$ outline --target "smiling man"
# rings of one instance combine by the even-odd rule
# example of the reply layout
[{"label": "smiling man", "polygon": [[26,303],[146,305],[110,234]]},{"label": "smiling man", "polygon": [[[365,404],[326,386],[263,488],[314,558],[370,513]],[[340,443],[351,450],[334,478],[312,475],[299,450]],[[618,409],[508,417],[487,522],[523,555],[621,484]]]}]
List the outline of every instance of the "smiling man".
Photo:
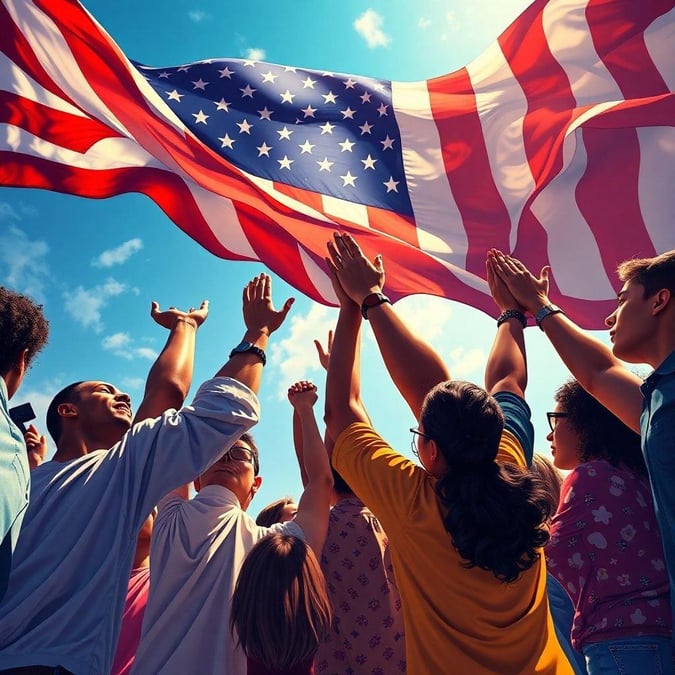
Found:
[{"label": "smiling man", "polygon": [[0,673],[35,675],[59,674],[96,675],[110,672],[139,531],[160,498],[204,471],[257,421],[259,404],[256,395],[262,375],[262,362],[270,334],[280,326],[292,304],[289,300],[281,311],[274,310],[269,276],[260,274],[244,290],[243,311],[246,328],[241,349],[235,351],[214,378],[202,384],[191,405],[178,410],[189,388],[192,374],[196,328],[206,319],[207,305],[189,312],[153,310],[153,320],[170,330],[166,346],[151,369],[144,398],[133,422],[129,396],[110,384],[99,381],[78,382],[61,391],[49,405],[48,426],[58,447],[55,457],[34,470],[31,476],[31,499],[17,546],[8,591],[0,607]]}]

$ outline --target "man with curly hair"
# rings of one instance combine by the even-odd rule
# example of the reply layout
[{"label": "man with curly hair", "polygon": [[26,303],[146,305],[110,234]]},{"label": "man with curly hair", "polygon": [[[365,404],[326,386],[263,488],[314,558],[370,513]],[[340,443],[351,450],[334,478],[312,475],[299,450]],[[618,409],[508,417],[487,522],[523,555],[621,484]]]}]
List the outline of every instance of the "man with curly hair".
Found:
[{"label": "man with curly hair", "polygon": [[4,596],[7,586],[13,553],[23,518],[28,505],[29,483],[29,470],[28,457],[22,433],[9,416],[8,402],[17,391],[32,360],[45,345],[48,337],[48,323],[43,314],[41,305],[36,305],[30,298],[0,286],[0,484],[2,488],[0,499],[0,598]]}]

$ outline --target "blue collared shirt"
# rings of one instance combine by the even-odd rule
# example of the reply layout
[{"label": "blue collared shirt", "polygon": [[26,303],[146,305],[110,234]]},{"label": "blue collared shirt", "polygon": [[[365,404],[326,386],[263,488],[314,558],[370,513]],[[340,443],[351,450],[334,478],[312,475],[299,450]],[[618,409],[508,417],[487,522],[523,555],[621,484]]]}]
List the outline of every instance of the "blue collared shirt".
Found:
[{"label": "blue collared shirt", "polygon": [[21,524],[28,505],[30,481],[30,471],[24,439],[19,428],[10,419],[8,409],[8,393],[5,381],[0,376],[0,543],[0,600],[5,593],[11,566],[12,554],[16,545]]},{"label": "blue collared shirt", "polygon": [[642,446],[654,498],[656,516],[661,532],[671,591],[671,607],[675,610],[675,350],[646,379],[641,388],[644,399],[641,420],[641,430]]}]

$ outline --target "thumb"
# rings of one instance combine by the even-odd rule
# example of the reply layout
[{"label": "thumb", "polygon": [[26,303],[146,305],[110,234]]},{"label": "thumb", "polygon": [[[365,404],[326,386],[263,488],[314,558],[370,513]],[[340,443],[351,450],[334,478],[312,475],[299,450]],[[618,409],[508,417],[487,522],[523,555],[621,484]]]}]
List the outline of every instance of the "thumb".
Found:
[{"label": "thumb", "polygon": [[282,315],[285,317],[288,313],[295,301],[295,298],[291,298],[287,299],[281,311]]},{"label": "thumb", "polygon": [[379,273],[384,271],[383,259],[381,254],[377,254],[375,258],[375,267]]},{"label": "thumb", "polygon": [[542,269],[540,273],[540,278],[548,282],[549,280],[549,276],[551,271],[551,267],[549,265],[545,265]]},{"label": "thumb", "polygon": [[151,316],[154,316],[159,313],[159,306],[158,302],[152,300],[151,305]]}]

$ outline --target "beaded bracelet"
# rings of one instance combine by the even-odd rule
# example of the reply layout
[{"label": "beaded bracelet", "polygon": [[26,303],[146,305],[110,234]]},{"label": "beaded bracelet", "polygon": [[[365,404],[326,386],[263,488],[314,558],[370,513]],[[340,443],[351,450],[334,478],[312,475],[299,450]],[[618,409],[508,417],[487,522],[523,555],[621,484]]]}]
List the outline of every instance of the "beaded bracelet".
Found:
[{"label": "beaded bracelet", "polygon": [[515,318],[519,320],[524,328],[527,326],[527,319],[525,315],[520,311],[516,309],[506,309],[497,319],[497,325],[498,327],[507,320],[511,318]]}]

